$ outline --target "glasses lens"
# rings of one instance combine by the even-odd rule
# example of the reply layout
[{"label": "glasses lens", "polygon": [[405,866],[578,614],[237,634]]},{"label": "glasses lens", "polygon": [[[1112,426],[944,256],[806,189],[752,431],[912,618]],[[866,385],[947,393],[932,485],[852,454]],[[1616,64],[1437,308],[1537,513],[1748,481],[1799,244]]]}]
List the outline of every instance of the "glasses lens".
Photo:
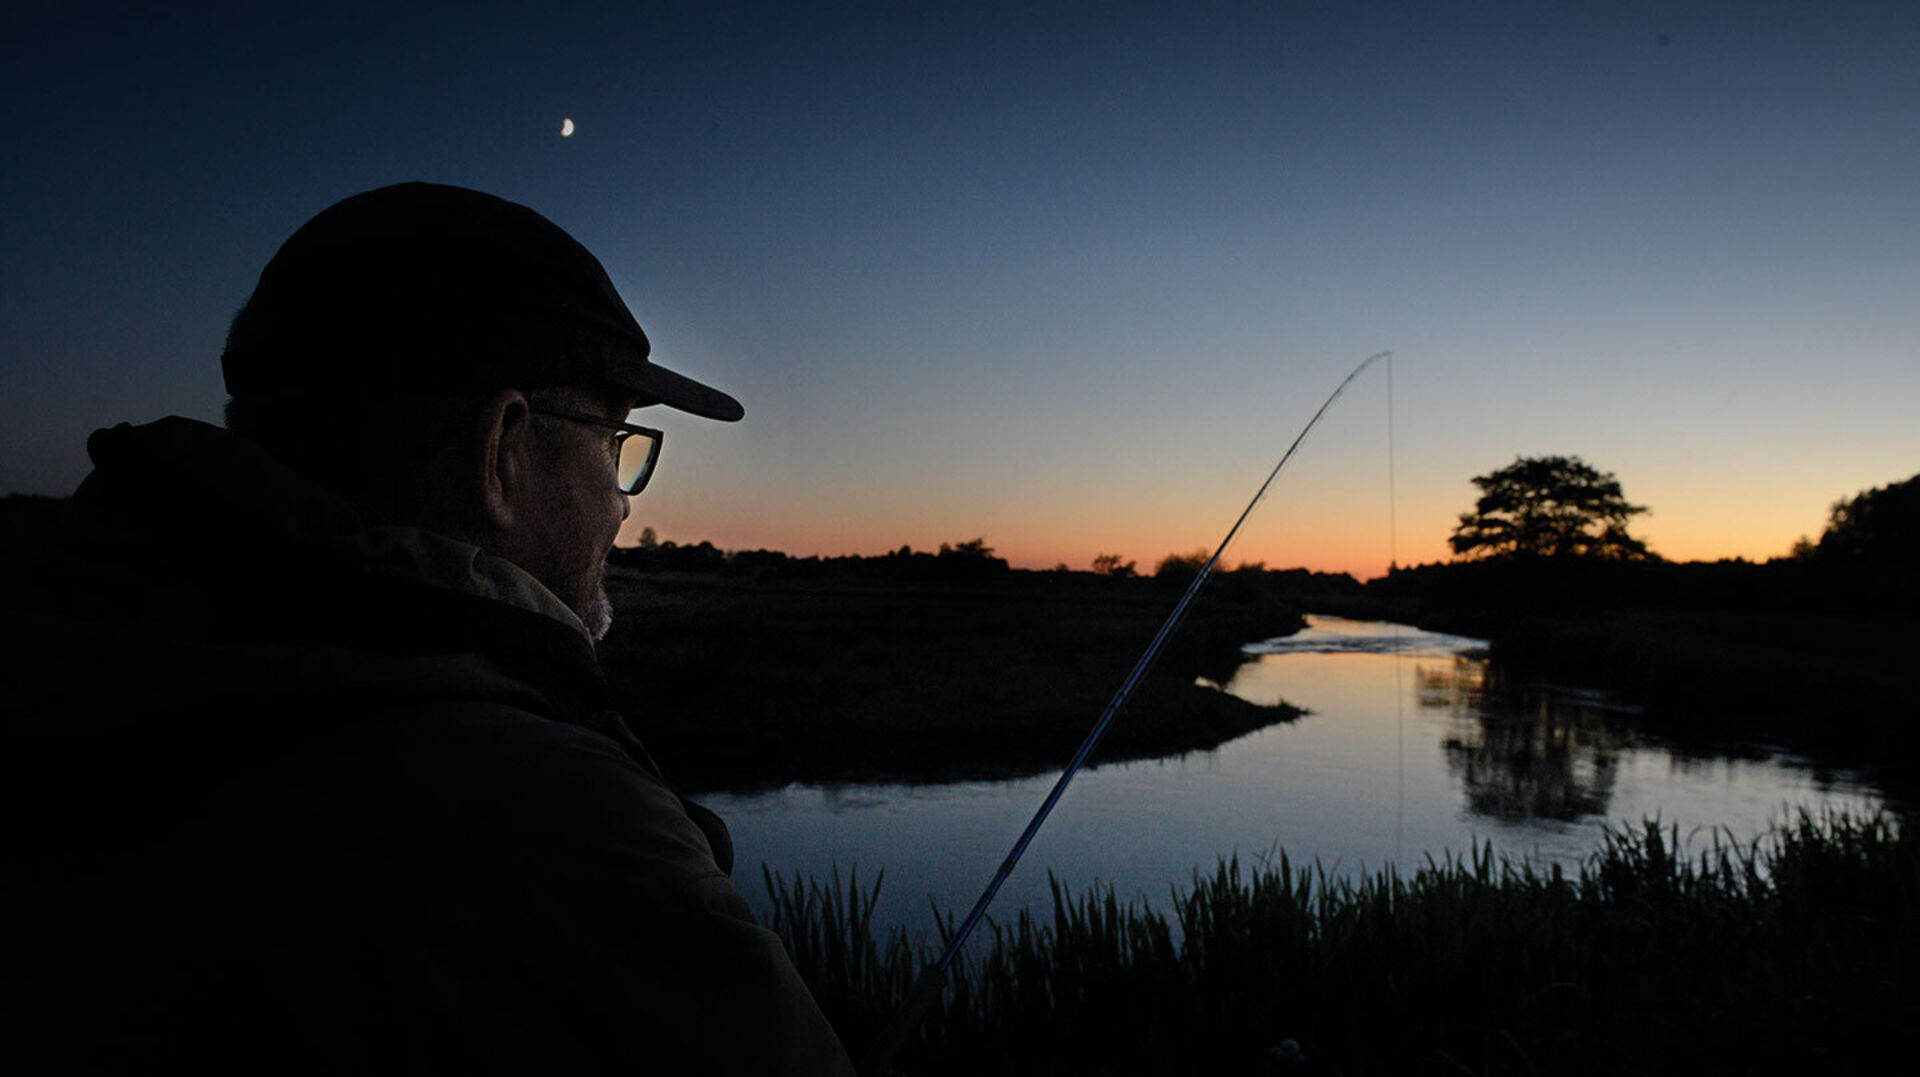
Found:
[{"label": "glasses lens", "polygon": [[659,451],[659,439],[646,433],[633,433],[623,439],[619,451],[617,475],[620,488],[630,494],[639,492],[649,478]]}]

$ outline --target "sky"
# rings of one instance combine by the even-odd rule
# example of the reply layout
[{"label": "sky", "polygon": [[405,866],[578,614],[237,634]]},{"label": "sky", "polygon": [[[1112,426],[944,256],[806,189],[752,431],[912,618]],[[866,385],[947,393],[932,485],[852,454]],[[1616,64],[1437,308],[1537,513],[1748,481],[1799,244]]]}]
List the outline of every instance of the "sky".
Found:
[{"label": "sky", "polygon": [[316,211],[353,192],[413,179],[472,186],[535,207],[598,254],[668,366],[734,392],[749,412],[739,425],[643,412],[668,432],[660,469],[624,534],[804,554],[872,553],[981,538],[1018,567],[1087,567],[1099,552],[1139,561],[1214,546],[1325,396],[1366,356],[1390,349],[1330,410],[1238,538],[1227,559],[1376,576],[1390,563],[1438,561],[1478,476],[1526,455],[1576,455],[1619,478],[1653,550],[1673,559],[1767,558],[1820,531],[1834,500],[1920,472],[1920,6],[1903,3],[575,4],[26,4],[0,40],[0,139],[0,492],[67,494],[85,474],[89,430],[176,414],[217,422],[225,399],[217,360],[228,322],[281,241]]}]

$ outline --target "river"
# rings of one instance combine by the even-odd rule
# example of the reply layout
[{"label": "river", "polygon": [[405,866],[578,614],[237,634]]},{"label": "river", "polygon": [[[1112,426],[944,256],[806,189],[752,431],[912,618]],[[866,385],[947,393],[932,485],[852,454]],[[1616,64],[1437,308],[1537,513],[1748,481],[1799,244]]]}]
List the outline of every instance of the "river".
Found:
[{"label": "river", "polygon": [[[1008,920],[1022,905],[1047,910],[1049,871],[1076,892],[1097,881],[1164,908],[1169,891],[1229,855],[1254,863],[1284,849],[1296,865],[1318,863],[1332,874],[1368,872],[1392,862],[1407,868],[1481,843],[1514,857],[1576,865],[1600,844],[1604,826],[1659,817],[1700,847],[1714,836],[1747,841],[1792,809],[1874,811],[1882,804],[1877,789],[1849,773],[1824,771],[1790,754],[1762,749],[1688,753],[1635,730],[1632,711],[1594,692],[1546,685],[1504,685],[1478,641],[1383,623],[1310,616],[1308,629],[1258,646],[1225,689],[1257,703],[1284,699],[1311,712],[1208,751],[1148,761],[1096,766],[1079,775],[995,902],[993,916]],[[928,784],[795,785],[772,792],[702,797],[733,827],[740,888],[765,916],[768,905],[759,865],[787,877],[856,873],[863,885],[885,868],[876,920],[930,935],[930,902],[960,914],[968,909],[1058,775],[1022,779]],[[1119,721],[1152,720],[1128,712]]]}]

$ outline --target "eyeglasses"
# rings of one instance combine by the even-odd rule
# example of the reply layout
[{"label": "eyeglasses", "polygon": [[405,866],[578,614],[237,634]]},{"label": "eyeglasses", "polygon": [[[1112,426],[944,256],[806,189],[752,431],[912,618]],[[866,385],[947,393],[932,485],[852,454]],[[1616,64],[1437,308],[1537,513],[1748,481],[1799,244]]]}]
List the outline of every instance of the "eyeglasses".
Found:
[{"label": "eyeglasses", "polygon": [[616,466],[617,482],[622,493],[629,496],[639,494],[647,484],[656,466],[664,438],[664,432],[657,429],[611,420],[601,417],[533,405],[530,409],[536,413],[614,430],[609,445],[609,456]]}]

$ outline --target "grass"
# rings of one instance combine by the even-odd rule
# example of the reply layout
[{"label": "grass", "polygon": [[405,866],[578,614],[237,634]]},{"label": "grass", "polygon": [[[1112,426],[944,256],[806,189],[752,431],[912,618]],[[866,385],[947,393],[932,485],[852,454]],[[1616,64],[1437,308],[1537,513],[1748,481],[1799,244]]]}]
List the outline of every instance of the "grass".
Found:
[{"label": "grass", "polygon": [[[1747,845],[1713,837],[1691,852],[1676,827],[1653,821],[1610,832],[1602,848],[1576,871],[1538,870],[1477,847],[1464,857],[1442,857],[1403,877],[1390,871],[1351,881],[1278,857],[1252,866],[1230,859],[1171,893],[1164,911],[1100,888],[1076,895],[1054,885],[1052,913],[993,923],[955,970],[953,986],[894,1065],[905,1074],[1304,1073],[1590,1074],[1823,1071],[1897,1050],[1920,1015],[1920,842],[1891,818],[1798,814]],[[929,956],[900,931],[877,937],[870,916],[880,882],[768,878],[773,925],[852,1051],[864,1051]],[[1305,1062],[1283,1065],[1269,1052],[1291,1040]]]}]

